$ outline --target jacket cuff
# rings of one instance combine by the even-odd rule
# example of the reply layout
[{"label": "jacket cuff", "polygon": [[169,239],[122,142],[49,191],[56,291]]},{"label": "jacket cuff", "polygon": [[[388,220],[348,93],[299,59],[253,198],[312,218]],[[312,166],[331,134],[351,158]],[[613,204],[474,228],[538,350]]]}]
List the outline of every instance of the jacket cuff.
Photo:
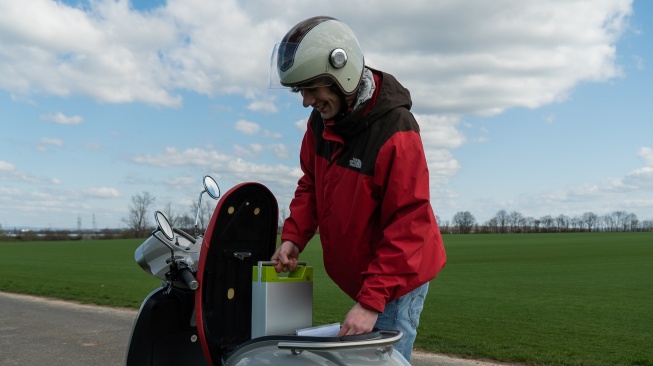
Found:
[{"label": "jacket cuff", "polygon": [[373,298],[368,296],[361,295],[360,294],[356,300],[363,308],[373,311],[380,313],[383,313],[385,308],[385,302],[383,299]]},{"label": "jacket cuff", "polygon": [[284,234],[281,238],[281,243],[286,242],[284,241],[289,241],[296,245],[299,249],[301,253],[302,252],[306,246],[307,242],[303,241],[301,237],[293,235]]}]

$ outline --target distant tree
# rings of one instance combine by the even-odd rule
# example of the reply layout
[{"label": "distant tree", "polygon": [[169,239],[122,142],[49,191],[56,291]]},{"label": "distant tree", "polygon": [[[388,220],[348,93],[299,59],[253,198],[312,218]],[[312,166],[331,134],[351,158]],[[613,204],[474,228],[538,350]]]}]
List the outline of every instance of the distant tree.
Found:
[{"label": "distant tree", "polygon": [[611,213],[612,220],[614,227],[615,231],[625,231],[626,225],[627,227],[626,220],[628,213],[624,211],[615,211]]},{"label": "distant tree", "polygon": [[532,227],[534,232],[540,232],[540,227],[542,223],[541,219],[533,219],[533,225]]},{"label": "distant tree", "polygon": [[195,217],[193,214],[192,218],[189,214],[184,214],[178,217],[176,227],[185,231],[190,234],[192,234],[194,230],[194,227]]},{"label": "distant tree", "polygon": [[616,225],[613,218],[611,214],[607,214],[602,216],[601,220],[606,231],[616,231]]},{"label": "distant tree", "polygon": [[645,220],[640,223],[640,226],[641,230],[646,231],[653,231],[653,219],[651,220]]},{"label": "distant tree", "polygon": [[148,192],[141,192],[143,193],[133,195],[131,199],[131,204],[129,208],[129,217],[123,219],[122,221],[126,223],[128,227],[132,232],[135,237],[144,237],[150,226],[150,220],[148,219],[151,215],[150,208],[156,199]]},{"label": "distant tree", "polygon": [[582,220],[590,233],[595,228],[598,223],[600,217],[592,212],[585,212],[582,216]]},{"label": "distant tree", "polygon": [[168,202],[164,207],[163,211],[162,212],[168,219],[168,220],[172,226],[172,227],[176,227],[179,225],[179,221],[181,216],[172,208],[172,206],[171,202]]},{"label": "distant tree", "polygon": [[287,212],[285,208],[282,208],[279,213],[278,222],[278,233],[281,233],[285,221],[287,217]]},{"label": "distant tree", "polygon": [[631,213],[626,216],[624,224],[624,231],[629,231],[633,232],[637,231],[639,221],[637,217],[634,213]]},{"label": "distant tree", "polygon": [[583,220],[582,217],[574,217],[569,220],[569,223],[572,230],[573,231],[583,231],[585,225]]},{"label": "distant tree", "polygon": [[490,233],[499,233],[499,227],[498,222],[496,217],[494,217],[487,221],[485,225]]},{"label": "distant tree", "polygon": [[564,214],[560,214],[555,220],[555,223],[557,227],[558,232],[562,232],[567,231],[570,225],[570,218]]},{"label": "distant tree", "polygon": [[521,221],[523,222],[522,227],[523,231],[528,233],[536,231],[536,221],[539,223],[535,218],[528,216],[530,217],[526,217]]},{"label": "distant tree", "polygon": [[541,225],[542,225],[546,232],[552,231],[552,229],[554,226],[554,220],[552,216],[548,215],[547,215],[540,218]]},{"label": "distant tree", "polygon": [[476,219],[474,217],[468,210],[464,212],[459,212],[454,215],[453,220],[453,224],[457,229],[458,232],[462,234],[469,234],[476,223]]},{"label": "distant tree", "polygon": [[451,231],[450,222],[447,220],[443,220],[445,221],[437,221],[441,234],[449,234],[453,233]]},{"label": "distant tree", "polygon": [[506,216],[506,220],[509,227],[509,231],[512,232],[520,232],[519,228],[521,225],[524,218],[522,214],[518,212],[514,211],[512,211]]},{"label": "distant tree", "polygon": [[497,226],[498,226],[499,232],[504,233],[507,231],[506,228],[508,219],[508,215],[506,211],[505,210],[501,210],[496,213],[495,218]]}]

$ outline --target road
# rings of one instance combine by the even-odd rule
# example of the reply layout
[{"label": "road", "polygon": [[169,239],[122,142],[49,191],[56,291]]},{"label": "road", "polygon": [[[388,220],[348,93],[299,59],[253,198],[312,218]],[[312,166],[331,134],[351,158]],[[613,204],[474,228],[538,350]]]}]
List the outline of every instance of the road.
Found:
[{"label": "road", "polygon": [[[5,366],[39,366],[102,365],[107,366],[125,364],[126,347],[137,311],[129,309],[119,309],[78,304],[64,301],[0,292],[0,365]],[[413,354],[412,366],[495,366],[504,364],[458,359],[440,355],[417,352]]]}]

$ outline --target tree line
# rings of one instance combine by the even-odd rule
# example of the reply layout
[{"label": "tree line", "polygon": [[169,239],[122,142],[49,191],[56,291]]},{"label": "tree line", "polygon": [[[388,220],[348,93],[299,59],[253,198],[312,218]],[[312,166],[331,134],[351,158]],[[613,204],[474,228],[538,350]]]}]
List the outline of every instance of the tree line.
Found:
[{"label": "tree line", "polygon": [[579,216],[572,217],[562,214],[555,216],[547,215],[537,218],[526,216],[516,211],[509,212],[500,209],[491,219],[483,223],[478,223],[474,216],[468,211],[461,211],[455,214],[451,222],[437,219],[441,232],[451,234],[492,233],[500,234],[509,233],[541,233],[564,232],[622,232],[653,231],[653,219],[640,221],[636,214],[623,211],[616,211],[603,215],[598,215],[592,212],[587,212]]},{"label": "tree line", "polygon": [[[78,230],[54,230],[50,229],[32,230],[4,230],[0,224],[0,241],[34,241],[39,240],[48,241],[71,240],[103,239],[147,238],[156,227],[154,220],[154,212],[153,205],[157,199],[147,191],[135,194],[131,198],[127,216],[120,220],[128,227],[123,229],[82,230],[78,223]],[[194,234],[198,202],[194,202],[184,211],[175,210],[169,201],[159,211],[164,213],[174,228],[181,229],[192,235]],[[200,205],[198,229],[202,230],[208,223],[215,207],[215,201],[206,200]]]},{"label": "tree line", "polygon": [[[579,216],[572,217],[562,214],[555,216],[547,215],[537,218],[526,216],[516,211],[499,210],[491,219],[483,223],[478,223],[474,216],[468,211],[457,212],[451,221],[443,221],[437,216],[440,231],[444,234],[470,234],[545,233],[568,232],[622,232],[653,231],[653,219],[640,221],[636,214],[623,211],[616,211],[603,215],[587,212]],[[132,195],[127,217],[122,218],[128,229],[104,229],[99,231],[65,230],[54,231],[46,229],[36,232],[3,231],[0,225],[0,240],[20,240],[24,241],[41,240],[61,240],[135,238],[148,237],[155,227],[153,205],[157,199],[147,191]],[[166,215],[173,227],[183,230],[190,234],[194,233],[196,216],[198,211],[198,203],[194,202],[183,212],[174,209],[169,201],[160,211]],[[209,221],[215,207],[215,201],[208,200],[203,202],[199,211],[199,229],[202,230]],[[279,214],[279,231],[288,213],[282,208]]]},{"label": "tree line", "polygon": [[[142,192],[132,196],[129,208],[129,215],[122,220],[127,226],[133,237],[148,237],[156,224],[153,223],[154,212],[151,208],[155,201],[155,197],[148,192]],[[216,206],[216,202],[211,200],[206,200],[202,203],[198,213],[198,202],[194,202],[188,207],[186,211],[179,212],[173,208],[170,202],[164,205],[163,209],[159,210],[166,216],[173,227],[183,230],[191,235],[194,234],[196,215],[198,215],[198,228],[203,229],[203,225],[207,225]]]}]

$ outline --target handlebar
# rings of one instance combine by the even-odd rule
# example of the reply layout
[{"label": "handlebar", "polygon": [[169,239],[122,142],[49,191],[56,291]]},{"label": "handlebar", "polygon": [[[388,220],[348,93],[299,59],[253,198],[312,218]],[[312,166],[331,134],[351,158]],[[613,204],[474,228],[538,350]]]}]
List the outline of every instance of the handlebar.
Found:
[{"label": "handlebar", "polygon": [[184,268],[181,272],[181,276],[184,281],[192,290],[196,290],[199,288],[199,284],[192,273],[188,268]]}]

